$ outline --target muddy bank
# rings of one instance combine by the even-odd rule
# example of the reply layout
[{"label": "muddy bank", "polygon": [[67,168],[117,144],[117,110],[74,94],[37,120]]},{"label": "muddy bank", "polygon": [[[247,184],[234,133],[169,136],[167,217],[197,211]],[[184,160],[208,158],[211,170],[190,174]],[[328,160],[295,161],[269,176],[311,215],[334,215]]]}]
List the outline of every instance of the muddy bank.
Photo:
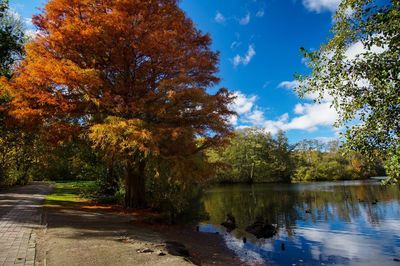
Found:
[{"label": "muddy bank", "polygon": [[194,226],[182,226],[154,225],[150,225],[139,221],[133,221],[132,223],[140,227],[147,228],[160,234],[162,238],[181,243],[190,251],[190,259],[195,265],[245,265],[235,254],[234,252],[227,248],[221,235],[217,234],[197,232]]},{"label": "muddy bank", "polygon": [[90,265],[209,265],[243,265],[237,257],[227,248],[219,235],[201,233],[196,232],[195,228],[187,226],[172,226],[149,224],[137,217],[143,217],[143,213],[125,213],[123,210],[98,206],[75,208],[45,208],[43,212],[43,228],[37,231],[38,239],[36,261],[37,265],[55,265],[59,266]]}]

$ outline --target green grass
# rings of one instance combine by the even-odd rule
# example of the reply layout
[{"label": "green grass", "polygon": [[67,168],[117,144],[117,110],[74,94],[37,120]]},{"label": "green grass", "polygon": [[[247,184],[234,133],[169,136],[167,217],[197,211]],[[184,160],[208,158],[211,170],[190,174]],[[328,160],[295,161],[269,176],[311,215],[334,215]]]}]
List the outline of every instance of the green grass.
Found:
[{"label": "green grass", "polygon": [[55,188],[45,199],[44,205],[47,207],[75,207],[85,203],[90,202],[90,196],[96,188],[96,181],[67,181],[63,182],[55,182]]}]

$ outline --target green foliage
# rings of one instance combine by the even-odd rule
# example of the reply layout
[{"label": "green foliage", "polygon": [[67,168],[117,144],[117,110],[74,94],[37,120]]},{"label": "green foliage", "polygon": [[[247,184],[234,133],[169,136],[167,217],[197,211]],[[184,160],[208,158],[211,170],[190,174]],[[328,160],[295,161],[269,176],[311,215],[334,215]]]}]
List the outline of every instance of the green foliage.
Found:
[{"label": "green foliage", "polygon": [[210,150],[208,154],[209,161],[217,165],[216,181],[221,183],[240,182],[246,182],[251,183],[256,182],[260,183],[265,182],[289,182],[293,167],[293,163],[290,156],[290,147],[287,138],[283,132],[279,132],[277,136],[273,138],[270,133],[266,133],[262,130],[254,128],[237,131],[229,144],[226,148]]},{"label": "green foliage", "polygon": [[400,148],[398,147],[394,149],[389,153],[389,158],[385,163],[385,164],[386,169],[388,176],[392,177],[388,180],[387,179],[387,183],[391,183],[395,182],[400,179]]},{"label": "green foliage", "polygon": [[[368,156],[374,155],[376,150],[387,151],[397,149],[400,135],[400,107],[400,16],[400,1],[396,0],[387,1],[369,0],[343,0],[337,12],[333,29],[333,38],[318,50],[313,52],[303,51],[312,70],[312,75],[299,78],[302,85],[299,89],[301,94],[310,93],[317,93],[322,97],[329,94],[334,99],[333,103],[340,116],[337,125],[347,127],[345,134],[347,140],[346,144],[347,150],[356,150]],[[399,168],[398,160],[394,158],[387,161],[388,172],[394,180],[399,177],[393,169]],[[353,55],[348,52],[351,45],[358,45],[358,54]]]},{"label": "green foliage", "polygon": [[22,57],[23,53],[23,47],[25,40],[23,25],[19,18],[10,12],[9,11],[9,5],[8,0],[0,0],[0,76],[10,77],[12,73],[12,69],[13,65],[16,61]]},{"label": "green foliage", "polygon": [[32,133],[29,134],[17,127],[7,127],[0,131],[0,185],[11,186],[15,184],[25,184],[32,180],[98,180],[99,185],[98,194],[112,196],[114,196],[120,187],[118,183],[121,174],[117,163],[110,164],[108,161],[104,161],[102,155],[92,149],[90,144],[83,139],[77,139],[52,145],[50,145],[45,141]]},{"label": "green foliage", "polygon": [[[10,186],[16,184],[26,184],[32,177],[30,172],[31,168],[32,157],[29,151],[32,149],[35,137],[31,134],[22,132],[18,126],[12,125],[7,127],[7,104],[12,100],[11,96],[3,86],[2,80],[0,80],[0,185]],[[9,11],[9,4],[8,0],[0,0],[0,78],[5,80],[11,77],[15,62],[23,56],[23,47],[25,40],[23,26],[19,18]]]},{"label": "green foliage", "polygon": [[351,180],[368,178],[372,176],[385,175],[382,160],[377,156],[373,159],[355,152],[346,152],[343,148],[339,148],[339,144],[336,140],[325,144],[316,140],[312,141],[306,140],[297,144],[297,148],[293,153],[296,163],[296,169],[292,177],[292,181],[297,182],[323,181],[340,180]]},{"label": "green foliage", "polygon": [[0,128],[0,185],[11,186],[17,184],[27,184],[32,178],[32,167],[35,154],[34,150],[35,136],[32,134],[21,132],[16,127],[6,128]]},{"label": "green foliage", "polygon": [[326,161],[320,162],[316,164],[305,166],[300,166],[296,170],[291,180],[296,182],[301,181],[320,181],[341,180],[356,179],[360,179],[360,177],[352,174],[351,170],[346,168],[347,165],[341,163],[335,160],[330,161]]},{"label": "green foliage", "polygon": [[212,150],[208,152],[208,157],[210,162],[216,164],[216,176],[213,182],[224,183],[243,183],[247,182],[251,183],[280,182],[300,182],[342,180],[362,179],[385,174],[382,161],[382,156],[372,156],[373,159],[356,152],[346,152],[340,146],[339,141],[333,141],[326,143],[316,140],[304,140],[294,145],[289,145],[284,133],[280,131],[275,138],[259,129],[247,129],[245,130],[237,131],[231,142],[226,148],[217,150]]},{"label": "green foliage", "polygon": [[44,143],[38,143],[37,150],[38,161],[35,165],[37,172],[41,174],[37,178],[48,180],[95,180],[106,175],[107,171],[106,167],[99,155],[93,151],[88,143],[82,140],[73,140],[75,141],[64,142],[54,146],[49,146]]},{"label": "green foliage", "polygon": [[4,14],[4,11],[8,9],[8,0],[1,0],[0,3],[0,18],[2,18]]}]

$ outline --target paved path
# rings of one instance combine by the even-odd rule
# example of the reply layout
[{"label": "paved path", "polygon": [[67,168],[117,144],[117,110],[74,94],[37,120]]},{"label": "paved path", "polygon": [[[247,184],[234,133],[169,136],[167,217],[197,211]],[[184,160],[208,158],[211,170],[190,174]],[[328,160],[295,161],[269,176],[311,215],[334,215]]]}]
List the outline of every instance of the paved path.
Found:
[{"label": "paved path", "polygon": [[39,228],[41,223],[42,203],[45,196],[52,190],[52,186],[41,184],[35,184],[22,187],[13,188],[13,189],[0,191],[0,266],[23,265],[34,265],[35,261],[36,236],[32,229]]}]

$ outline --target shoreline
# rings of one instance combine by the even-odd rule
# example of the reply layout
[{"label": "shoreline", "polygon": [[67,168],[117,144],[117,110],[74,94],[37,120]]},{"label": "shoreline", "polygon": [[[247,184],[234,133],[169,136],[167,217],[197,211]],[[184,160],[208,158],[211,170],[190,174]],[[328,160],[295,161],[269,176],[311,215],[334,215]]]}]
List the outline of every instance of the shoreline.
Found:
[{"label": "shoreline", "polygon": [[158,222],[154,219],[158,214],[151,211],[141,210],[136,210],[128,211],[119,206],[114,206],[121,212],[131,217],[130,223],[136,227],[146,230],[157,232],[165,241],[169,241],[181,243],[188,249],[190,256],[188,257],[190,261],[196,265],[219,265],[242,266],[246,265],[234,251],[228,248],[222,235],[215,233],[209,233],[197,231],[195,225],[183,224],[169,224]]},{"label": "shoreline", "polygon": [[[127,211],[116,205],[79,204],[78,206],[65,207],[43,207],[43,224],[45,228],[38,230],[38,247],[36,261],[37,265],[86,265],[219,265],[241,266],[246,264],[231,250],[227,247],[221,235],[209,233],[196,232],[196,226],[184,225],[170,225],[147,222],[155,214],[151,212],[138,210]],[[189,252],[189,256],[177,255],[169,248],[168,243],[175,243],[182,246]]]},{"label": "shoreline", "polygon": [[353,179],[329,180],[324,180],[304,181],[300,181],[282,182],[276,181],[278,182],[255,182],[251,183],[247,182],[221,182],[211,183],[210,185],[211,189],[214,186],[220,186],[247,185],[251,186],[252,185],[276,185],[297,184],[304,184],[317,183],[332,182],[336,183],[340,182],[353,181],[376,181],[385,180],[383,179],[379,179],[372,177],[368,178]]},{"label": "shoreline", "polygon": [[247,264],[242,262],[235,252],[231,250],[227,247],[223,238],[220,234],[197,232],[195,226],[183,225],[166,225],[162,224],[152,225],[137,221],[133,221],[134,225],[155,231],[168,241],[175,241],[184,244],[189,251],[190,255],[189,259],[196,265],[223,265],[242,266]]}]

